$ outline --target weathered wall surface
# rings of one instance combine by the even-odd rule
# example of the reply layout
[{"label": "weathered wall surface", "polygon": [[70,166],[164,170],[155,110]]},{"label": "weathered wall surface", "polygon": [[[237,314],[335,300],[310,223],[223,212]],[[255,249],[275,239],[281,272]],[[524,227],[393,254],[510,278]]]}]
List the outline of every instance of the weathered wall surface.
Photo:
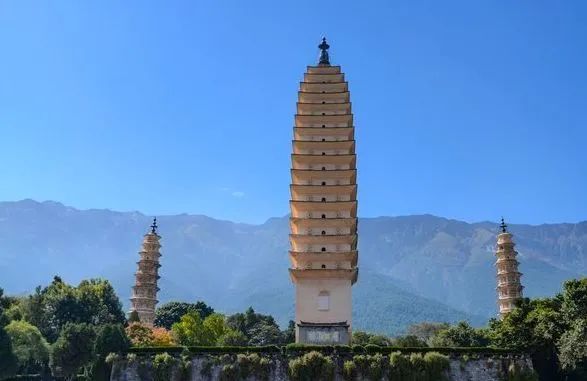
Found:
[{"label": "weathered wall surface", "polygon": [[[152,358],[144,357],[132,358],[130,361],[124,358],[116,361],[113,365],[111,381],[157,381],[161,380],[180,381],[229,381],[234,380],[257,381],[289,381],[288,370],[288,363],[290,358],[280,355],[271,355],[264,357],[269,361],[268,372],[264,376],[258,369],[248,370],[248,374],[239,373],[238,361],[235,355],[192,355],[189,359],[178,360],[166,371],[157,370],[153,365]],[[472,356],[452,355],[450,359],[450,366],[446,373],[448,381],[508,381],[508,373],[515,369],[522,372],[533,372],[532,362],[528,356],[522,355],[486,355]],[[334,357],[336,368],[334,381],[345,381],[343,374],[343,363],[346,358]],[[355,380],[367,380],[369,379],[359,376]]]}]

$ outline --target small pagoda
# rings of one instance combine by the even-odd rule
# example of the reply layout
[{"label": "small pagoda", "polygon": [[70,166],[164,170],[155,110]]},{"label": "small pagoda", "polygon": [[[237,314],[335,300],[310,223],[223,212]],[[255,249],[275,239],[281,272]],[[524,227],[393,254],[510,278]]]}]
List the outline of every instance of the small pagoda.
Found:
[{"label": "small pagoda", "polygon": [[159,290],[157,283],[159,278],[158,271],[160,266],[159,259],[161,255],[159,251],[161,246],[159,242],[161,237],[157,234],[157,219],[154,217],[150,231],[144,237],[141,250],[139,253],[140,259],[137,263],[138,269],[135,275],[135,284],[132,288],[131,307],[130,313],[136,312],[141,323],[152,326],[155,318],[155,309],[158,302],[157,297],[157,293]]},{"label": "small pagoda", "polygon": [[329,46],[324,38],[319,46],[320,54],[318,65],[308,66],[299,90],[294,130],[291,175],[290,263],[290,275],[296,289],[295,310],[296,332],[296,342],[314,344],[348,344],[350,340],[352,310],[351,287],[357,280],[357,177],[353,117],[348,86],[340,66],[330,65]]},{"label": "small pagoda", "polygon": [[497,238],[496,254],[497,280],[497,287],[499,311],[500,316],[503,317],[514,309],[517,301],[523,297],[523,287],[521,283],[521,278],[522,274],[518,270],[519,263],[516,258],[518,253],[514,250],[515,245],[512,238],[512,234],[507,231],[507,225],[502,217],[500,228],[501,231]]}]

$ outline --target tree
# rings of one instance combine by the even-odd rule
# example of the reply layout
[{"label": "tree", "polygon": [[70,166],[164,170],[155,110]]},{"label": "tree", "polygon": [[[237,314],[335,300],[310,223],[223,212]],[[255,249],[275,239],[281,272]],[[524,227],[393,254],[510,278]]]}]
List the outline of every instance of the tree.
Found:
[{"label": "tree", "polygon": [[152,345],[158,347],[172,346],[176,344],[175,343],[172,336],[170,331],[162,327],[154,327],[152,331],[153,338]]},{"label": "tree", "polygon": [[429,343],[432,337],[442,330],[448,329],[451,326],[447,323],[427,322],[420,322],[422,323],[412,324],[409,328],[408,326],[407,335],[414,336],[427,343]]},{"label": "tree", "polygon": [[583,319],[577,319],[572,325],[570,329],[563,334],[557,344],[559,352],[559,357],[563,370],[571,372],[577,372],[587,376],[587,318]]},{"label": "tree", "polygon": [[283,339],[282,333],[279,328],[275,325],[269,324],[263,322],[255,325],[250,331],[250,336],[249,340],[248,345],[253,346],[278,345],[282,343]]},{"label": "tree", "polygon": [[52,343],[56,340],[62,327],[68,323],[85,323],[96,325],[115,323],[125,324],[125,316],[122,310],[122,306],[112,287],[108,281],[100,279],[84,280],[76,287],[66,284],[61,278],[56,276],[51,284],[43,289],[37,288],[36,292],[23,302],[22,313],[26,320],[39,328],[42,334]]},{"label": "tree", "polygon": [[189,346],[206,346],[213,345],[214,343],[209,333],[205,331],[204,325],[199,313],[191,312],[181,317],[180,322],[173,324],[172,331],[175,341],[182,345]]},{"label": "tree", "polygon": [[369,344],[369,341],[372,336],[373,335],[367,332],[361,331],[352,331],[352,340],[351,340],[353,345],[365,345]]},{"label": "tree", "polygon": [[11,341],[13,350],[18,362],[19,373],[33,373],[39,371],[47,362],[49,358],[49,345],[41,333],[38,328],[25,321],[15,321],[10,322],[5,329]]},{"label": "tree", "polygon": [[90,325],[83,323],[79,324],[67,323],[63,327],[57,340],[51,347],[50,362],[50,367],[54,376],[66,378],[68,380],[73,380],[82,368],[84,374],[88,374],[88,367],[90,366],[94,356],[94,345],[95,333],[93,329]]},{"label": "tree", "polygon": [[110,379],[111,365],[107,363],[106,358],[111,353],[121,353],[126,351],[130,346],[130,341],[122,325],[118,324],[104,324],[106,325],[99,326],[96,333],[96,337],[94,345],[94,358],[92,370],[92,380],[97,381],[106,381]]},{"label": "tree", "polygon": [[[232,315],[227,318],[227,325],[232,329],[241,332],[247,339],[247,345],[256,345],[261,342],[272,344],[280,344],[283,340],[279,327],[272,316],[257,313],[250,307],[243,313],[239,313]],[[276,332],[280,331],[279,339],[277,339]]]},{"label": "tree", "polygon": [[140,317],[137,311],[136,310],[132,310],[129,315],[127,321],[129,323],[141,322],[140,321]]},{"label": "tree", "polygon": [[131,343],[122,325],[118,324],[105,324],[97,328],[96,337],[94,348],[94,353],[105,358],[110,353],[123,353],[129,348]]},{"label": "tree", "polygon": [[247,339],[242,332],[230,329],[230,330],[223,335],[224,336],[219,337],[217,342],[219,346],[246,346],[248,343]]},{"label": "tree", "polygon": [[144,347],[151,346],[154,339],[153,334],[151,329],[145,325],[139,322],[135,323],[131,323],[126,329],[126,335],[130,340],[132,345],[138,347]]},{"label": "tree", "polygon": [[18,365],[18,360],[13,352],[10,338],[6,332],[4,327],[0,326],[0,380],[14,376],[16,373]]},{"label": "tree", "polygon": [[283,344],[295,343],[295,332],[296,328],[294,320],[290,320],[287,329],[282,333],[283,337]]},{"label": "tree", "polygon": [[437,347],[477,347],[486,346],[489,342],[483,333],[483,332],[472,327],[466,322],[462,321],[456,325],[440,331],[431,339],[432,346]]},{"label": "tree", "polygon": [[9,322],[4,312],[4,309],[8,304],[3,294],[3,289],[0,287],[0,380],[6,378],[12,377],[16,373],[18,365],[18,360],[13,351],[11,340],[5,329],[5,325]]},{"label": "tree", "polygon": [[426,347],[428,346],[426,342],[418,337],[414,335],[405,335],[407,336],[402,336],[398,337],[393,340],[393,345],[399,347],[406,347],[404,348],[413,347]]},{"label": "tree", "polygon": [[154,325],[160,327],[171,329],[172,325],[180,321],[181,317],[191,312],[197,312],[202,320],[214,313],[215,310],[202,301],[199,301],[194,304],[181,302],[169,302],[156,309]]}]

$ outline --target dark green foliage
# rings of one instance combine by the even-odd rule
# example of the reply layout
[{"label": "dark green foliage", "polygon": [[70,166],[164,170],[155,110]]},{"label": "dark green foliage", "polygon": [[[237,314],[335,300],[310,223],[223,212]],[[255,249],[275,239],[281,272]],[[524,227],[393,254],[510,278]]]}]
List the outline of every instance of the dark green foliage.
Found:
[{"label": "dark green foliage", "polygon": [[112,362],[106,361],[107,356],[111,356],[115,354],[119,354],[127,351],[130,346],[130,342],[122,325],[118,324],[107,324],[98,327],[97,330],[94,346],[94,364],[92,369],[93,377],[93,381],[105,381],[109,380],[112,367]]},{"label": "dark green foliage", "polygon": [[0,287],[0,380],[6,378],[13,376],[16,373],[18,365],[18,360],[14,353],[11,340],[4,327],[8,324],[8,320],[5,314],[5,309],[9,304],[7,299],[3,295],[3,289]]},{"label": "dark green foliage", "polygon": [[303,355],[303,356],[290,360],[288,368],[289,374],[292,381],[329,381],[334,379],[334,370],[335,368],[334,363],[331,358],[317,351],[313,351]]},{"label": "dark green foliage", "polygon": [[230,328],[243,334],[247,339],[247,345],[268,345],[272,344],[277,345],[283,343],[284,339],[279,327],[272,316],[256,313],[252,308],[248,308],[244,313],[239,313],[232,315],[227,318],[227,324]]},{"label": "dark green foliage", "polygon": [[244,380],[250,376],[254,376],[258,379],[264,381],[268,381],[269,379],[271,368],[271,362],[269,359],[262,357],[255,353],[250,354],[237,354],[237,362],[238,372],[240,379]]},{"label": "dark green foliage", "polygon": [[524,299],[519,302],[516,309],[500,320],[491,320],[487,332],[493,345],[527,352],[532,355],[534,367],[540,376],[540,380],[583,380],[587,371],[587,351],[584,346],[587,338],[587,320],[585,316],[587,309],[587,277],[579,280],[572,280],[564,283],[562,292],[553,298],[537,299],[533,300]]},{"label": "dark green foliage", "polygon": [[126,334],[123,326],[119,324],[105,324],[97,328],[94,353],[105,358],[110,353],[122,353],[127,351],[130,346],[130,341]]},{"label": "dark green foliage", "polygon": [[112,287],[108,281],[99,279],[83,280],[77,287],[73,287],[63,282],[61,278],[55,277],[52,283],[44,289],[37,288],[36,292],[24,301],[22,311],[26,320],[40,329],[49,342],[54,342],[57,338],[62,327],[68,323],[85,323],[95,325],[111,323],[124,324],[126,320],[121,304]]},{"label": "dark green foliage", "polygon": [[463,321],[454,326],[438,331],[436,335],[431,338],[431,345],[435,347],[480,347],[488,345],[489,341],[485,335],[481,330],[471,327],[468,323]]},{"label": "dark green foliage", "polygon": [[295,323],[293,320],[289,320],[287,329],[283,332],[283,344],[295,343]]},{"label": "dark green foliage", "polygon": [[378,381],[386,374],[388,366],[387,362],[382,355],[378,353],[373,355],[356,355],[352,358],[355,365],[356,374],[362,376],[362,377],[372,381]]},{"label": "dark green foliage", "polygon": [[210,315],[214,313],[214,309],[201,301],[195,303],[176,302],[169,302],[156,309],[154,325],[159,327],[163,327],[169,330],[173,324],[179,322],[182,316],[192,312],[199,314],[201,319],[203,320]]},{"label": "dark green foliage", "polygon": [[137,311],[135,310],[134,310],[130,312],[127,321],[129,323],[133,323],[140,322],[140,317]]},{"label": "dark green foliage", "polygon": [[6,332],[4,327],[0,326],[0,380],[15,375],[18,367],[17,359],[13,352],[10,338]]},{"label": "dark green foliage", "polygon": [[377,335],[362,331],[354,331],[352,335],[352,339],[351,340],[353,345],[367,345],[369,344],[381,346],[389,346],[393,343],[391,339],[383,335]]},{"label": "dark green foliage", "polygon": [[94,357],[94,344],[95,334],[94,330],[90,325],[82,323],[80,324],[67,323],[62,329],[57,341],[51,347],[50,365],[52,372],[55,376],[66,377],[71,377],[77,375],[82,370],[87,374],[87,368],[91,363]]},{"label": "dark green foliage", "polygon": [[446,378],[446,373],[450,366],[450,361],[448,356],[441,354],[437,352],[429,352],[424,355],[424,360],[425,364],[427,381],[441,381]]},{"label": "dark green foliage", "polygon": [[240,331],[230,330],[218,339],[218,346],[243,346],[247,345],[248,340],[244,334]]},{"label": "dark green foliage", "polygon": [[408,380],[408,378],[411,374],[411,365],[408,357],[400,352],[394,352],[389,355],[390,365],[390,376],[391,380],[396,380],[401,381]]}]

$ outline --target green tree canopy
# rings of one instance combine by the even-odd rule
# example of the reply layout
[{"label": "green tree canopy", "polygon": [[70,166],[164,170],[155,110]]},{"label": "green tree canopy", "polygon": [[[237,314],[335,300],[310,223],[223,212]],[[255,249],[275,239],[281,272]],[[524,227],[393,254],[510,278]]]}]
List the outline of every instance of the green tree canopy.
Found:
[{"label": "green tree canopy", "polygon": [[409,326],[407,331],[407,335],[414,336],[427,343],[430,343],[431,338],[435,336],[439,331],[447,329],[451,326],[447,323],[429,322],[420,322],[422,323],[413,324]]},{"label": "green tree canopy", "polygon": [[8,301],[9,299],[4,296],[3,289],[0,287],[0,380],[6,378],[13,376],[16,373],[18,365],[18,360],[13,351],[12,343],[10,337],[6,332],[5,327],[8,323],[8,319],[5,314],[5,308],[9,307],[10,303]]},{"label": "green tree canopy", "polygon": [[95,330],[88,324],[82,323],[76,324],[70,323],[66,323],[63,327],[57,340],[51,347],[50,360],[50,365],[52,373],[58,377],[62,377],[72,381],[81,369],[85,375],[88,373],[88,368],[91,364],[94,358],[94,351]]},{"label": "green tree canopy", "polygon": [[214,309],[201,301],[194,303],[175,302],[169,302],[156,309],[154,325],[159,327],[163,327],[167,329],[171,329],[172,325],[180,321],[181,317],[191,312],[197,312],[202,320],[214,313]]},{"label": "green tree canopy", "polygon": [[247,339],[248,345],[261,345],[258,343],[265,343],[262,345],[275,344],[281,344],[284,339],[279,327],[272,316],[257,313],[250,307],[243,313],[237,313],[228,317],[227,322],[228,326],[232,329],[241,332]]},{"label": "green tree canopy", "polygon": [[25,321],[19,321],[13,320],[5,328],[11,340],[13,351],[17,358],[19,369],[21,373],[32,373],[37,371],[49,360],[49,345],[41,333],[38,328]]},{"label": "green tree canopy", "polygon": [[34,294],[23,301],[22,312],[25,320],[38,327],[46,338],[51,342],[56,340],[62,327],[68,323],[85,323],[95,325],[114,323],[122,324],[126,321],[122,306],[112,286],[108,281],[101,279],[84,280],[76,287],[67,284],[60,278],[56,276],[51,284],[43,289],[37,288]]},{"label": "green tree canopy", "polygon": [[462,321],[456,325],[439,331],[431,340],[432,347],[479,347],[488,345],[489,341],[483,332],[470,326],[469,323]]}]

